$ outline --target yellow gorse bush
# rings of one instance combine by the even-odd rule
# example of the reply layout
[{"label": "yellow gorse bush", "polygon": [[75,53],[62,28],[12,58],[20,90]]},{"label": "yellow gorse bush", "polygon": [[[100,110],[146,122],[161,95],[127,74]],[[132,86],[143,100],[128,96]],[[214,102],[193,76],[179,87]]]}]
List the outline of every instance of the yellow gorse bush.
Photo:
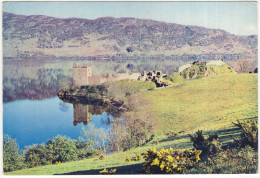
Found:
[{"label": "yellow gorse bush", "polygon": [[107,175],[111,174],[115,174],[116,170],[117,169],[111,169],[109,172],[109,170],[105,168],[105,169],[99,172],[101,174]]},{"label": "yellow gorse bush", "polygon": [[144,153],[144,157],[145,161],[143,164],[143,168],[146,173],[182,173],[186,170],[192,168],[200,159],[199,155],[201,154],[201,150],[173,150],[172,148],[168,149],[161,149],[158,153],[155,148],[153,149],[149,149],[145,152]]},{"label": "yellow gorse bush", "polygon": [[129,156],[126,156],[125,159],[125,161],[130,162],[131,160]]}]

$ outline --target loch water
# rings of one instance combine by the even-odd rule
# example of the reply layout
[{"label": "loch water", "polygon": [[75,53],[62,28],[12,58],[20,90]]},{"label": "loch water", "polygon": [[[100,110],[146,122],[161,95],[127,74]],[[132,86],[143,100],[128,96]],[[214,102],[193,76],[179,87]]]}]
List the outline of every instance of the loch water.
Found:
[{"label": "loch water", "polygon": [[64,102],[57,97],[57,93],[62,87],[71,85],[72,77],[72,61],[60,62],[47,62],[43,63],[39,61],[17,61],[15,62],[8,62],[4,63],[3,92],[4,93],[3,100],[3,133],[8,135],[12,138],[16,140],[20,148],[23,149],[28,145],[46,143],[46,141],[53,138],[58,135],[65,136],[74,139],[78,139],[79,136],[82,136],[82,129],[87,130],[91,128],[103,128],[108,132],[111,127],[111,121],[115,119],[103,106],[88,105],[77,103],[68,103]]},{"label": "loch water", "polygon": [[140,72],[152,70],[161,70],[165,73],[170,74],[177,70],[177,66],[182,65],[175,61],[164,61],[156,59],[152,60],[148,59],[142,61],[138,60],[130,61],[128,60],[117,62],[110,61],[106,62],[102,61],[70,60],[48,60],[44,59],[22,60],[15,59],[13,60],[3,60],[3,67],[3,134],[7,134],[12,138],[16,140],[20,148],[23,149],[27,146],[34,144],[39,144],[44,143],[49,139],[51,139],[58,135],[69,137],[75,139],[82,135],[82,129],[90,129],[91,127],[100,128],[105,128],[108,132],[111,127],[111,121],[117,118],[123,118],[119,115],[112,114],[111,108],[107,109],[106,107],[76,103],[65,103],[57,97],[57,92],[63,87],[70,86],[72,83],[73,63],[90,65],[92,68],[92,73],[96,75],[113,72],[119,73],[124,72]]}]

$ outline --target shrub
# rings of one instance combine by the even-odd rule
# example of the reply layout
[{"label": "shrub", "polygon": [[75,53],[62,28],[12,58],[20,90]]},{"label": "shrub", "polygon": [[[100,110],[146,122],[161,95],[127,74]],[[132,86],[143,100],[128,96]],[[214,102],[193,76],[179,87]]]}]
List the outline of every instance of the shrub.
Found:
[{"label": "shrub", "polygon": [[101,154],[100,150],[92,149],[88,151],[87,151],[86,155],[88,158],[100,155]]},{"label": "shrub", "polygon": [[185,171],[184,173],[193,174],[203,174],[201,173],[210,174],[238,174],[245,173],[249,174],[256,173],[258,169],[258,158],[257,153],[254,149],[249,146],[244,147],[246,148],[238,149],[226,150],[218,153],[218,154],[211,158],[209,158],[205,161],[200,163],[190,170]]},{"label": "shrub", "polygon": [[179,135],[179,133],[177,132],[169,132],[167,136],[169,138],[175,137]]},{"label": "shrub", "polygon": [[150,149],[145,152],[144,155],[145,162],[143,164],[143,170],[147,173],[184,173],[182,172],[188,169],[191,169],[200,159],[199,155],[201,154],[201,150],[194,150],[196,151],[188,150],[173,150],[171,147],[168,151],[168,149],[162,149],[159,153],[158,151],[157,153],[155,149]]},{"label": "shrub", "polygon": [[105,159],[105,156],[104,155],[100,155],[99,159],[101,160]]},{"label": "shrub", "polygon": [[238,146],[245,147],[247,145],[251,146],[253,148],[257,149],[258,147],[258,121],[254,120],[249,120],[241,122],[240,122],[237,120],[238,123],[232,123],[241,129],[242,133],[240,135],[240,139],[234,141],[240,145]]},{"label": "shrub", "polygon": [[202,150],[202,152],[201,157],[208,156],[215,154],[221,151],[222,150],[221,145],[221,144],[218,139],[218,135],[217,134],[213,135],[208,135],[210,136],[206,139],[204,135],[202,130],[197,130],[199,131],[195,133],[198,135],[193,136],[189,134],[190,138],[193,143],[194,148],[198,150]]},{"label": "shrub", "polygon": [[109,172],[109,170],[105,168],[105,169],[99,172],[101,174],[107,175],[111,174],[115,174],[116,170],[117,169],[111,169]]},{"label": "shrub", "polygon": [[131,160],[129,156],[126,156],[125,161],[130,162]]},{"label": "shrub", "polygon": [[77,138],[79,139],[75,141],[76,151],[77,157],[78,159],[82,159],[86,157],[87,155],[87,151],[85,150],[92,149],[93,149],[93,142],[89,141],[85,141],[81,138]]},{"label": "shrub", "polygon": [[48,141],[46,146],[47,152],[47,160],[51,160],[53,164],[57,162],[63,162],[75,160],[77,159],[77,149],[75,144],[75,140],[72,140],[69,138],[61,136],[56,136],[56,137]]},{"label": "shrub", "polygon": [[8,135],[4,135],[3,142],[3,168],[4,172],[7,172],[21,169],[26,166],[23,163],[22,155],[19,154],[19,148],[17,144],[15,139],[11,139]]},{"label": "shrub", "polygon": [[132,160],[137,161],[138,161],[142,160],[142,156],[140,154],[136,154],[136,157],[132,158]]},{"label": "shrub", "polygon": [[31,168],[37,166],[51,164],[51,160],[47,160],[46,157],[47,159],[46,152],[47,154],[45,145],[41,144],[43,145],[33,145],[26,148],[23,153],[24,155],[24,161],[29,168]]}]

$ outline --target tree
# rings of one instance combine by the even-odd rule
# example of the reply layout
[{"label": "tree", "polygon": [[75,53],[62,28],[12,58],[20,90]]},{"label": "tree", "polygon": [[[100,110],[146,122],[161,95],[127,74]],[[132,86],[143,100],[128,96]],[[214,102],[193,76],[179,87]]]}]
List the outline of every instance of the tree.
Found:
[{"label": "tree", "polygon": [[51,163],[51,160],[49,160],[45,159],[49,157],[46,156],[46,146],[43,144],[39,145],[32,145],[28,147],[24,150],[24,160],[28,167],[33,167],[42,165],[46,165]]},{"label": "tree", "polygon": [[76,141],[66,137],[57,135],[55,138],[54,138],[48,141],[46,147],[47,152],[46,154],[47,160],[52,160],[52,163],[60,162],[64,162],[74,160],[78,159],[77,158],[76,145],[75,143]]},{"label": "tree", "polygon": [[236,64],[236,68],[237,72],[242,73],[247,73],[251,71],[253,71],[253,69],[254,69],[252,65],[252,61],[248,60],[244,60],[240,59],[238,60],[237,60]]},{"label": "tree", "polygon": [[8,135],[4,135],[3,146],[3,168],[4,172],[7,172],[21,169],[24,167],[22,155],[19,154],[19,148],[17,144],[15,139],[11,139]]}]

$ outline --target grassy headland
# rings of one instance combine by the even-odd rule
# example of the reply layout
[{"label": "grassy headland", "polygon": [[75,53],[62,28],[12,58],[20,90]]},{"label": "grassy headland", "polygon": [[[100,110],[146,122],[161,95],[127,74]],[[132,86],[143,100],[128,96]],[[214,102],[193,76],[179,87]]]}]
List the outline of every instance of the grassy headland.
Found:
[{"label": "grassy headland", "polygon": [[[208,134],[217,133],[220,137],[220,141],[227,143],[232,141],[232,137],[238,137],[239,133],[232,123],[238,119],[243,120],[251,118],[257,119],[258,115],[257,75],[258,74],[238,74],[236,75],[230,75],[218,76],[207,78],[203,78],[199,80],[191,80],[175,87],[158,90],[153,90],[136,93],[132,95],[143,99],[150,104],[150,111],[154,114],[157,123],[154,129],[155,135],[152,140],[142,146],[128,150],[129,151],[115,153],[107,156],[102,160],[95,158],[86,159],[79,161],[64,163],[57,165],[51,165],[38,167],[5,173],[5,175],[38,175],[61,174],[96,174],[105,168],[117,168],[117,174],[136,174],[141,173],[142,168],[141,164],[144,160],[127,162],[124,160],[126,156],[132,157],[145,151],[149,148],[155,148],[157,149],[173,147],[175,149],[188,149],[193,147],[188,135],[195,132],[199,129],[204,131]],[[167,137],[168,132],[177,132],[179,136],[171,137]],[[155,144],[157,140],[159,144]]]}]

